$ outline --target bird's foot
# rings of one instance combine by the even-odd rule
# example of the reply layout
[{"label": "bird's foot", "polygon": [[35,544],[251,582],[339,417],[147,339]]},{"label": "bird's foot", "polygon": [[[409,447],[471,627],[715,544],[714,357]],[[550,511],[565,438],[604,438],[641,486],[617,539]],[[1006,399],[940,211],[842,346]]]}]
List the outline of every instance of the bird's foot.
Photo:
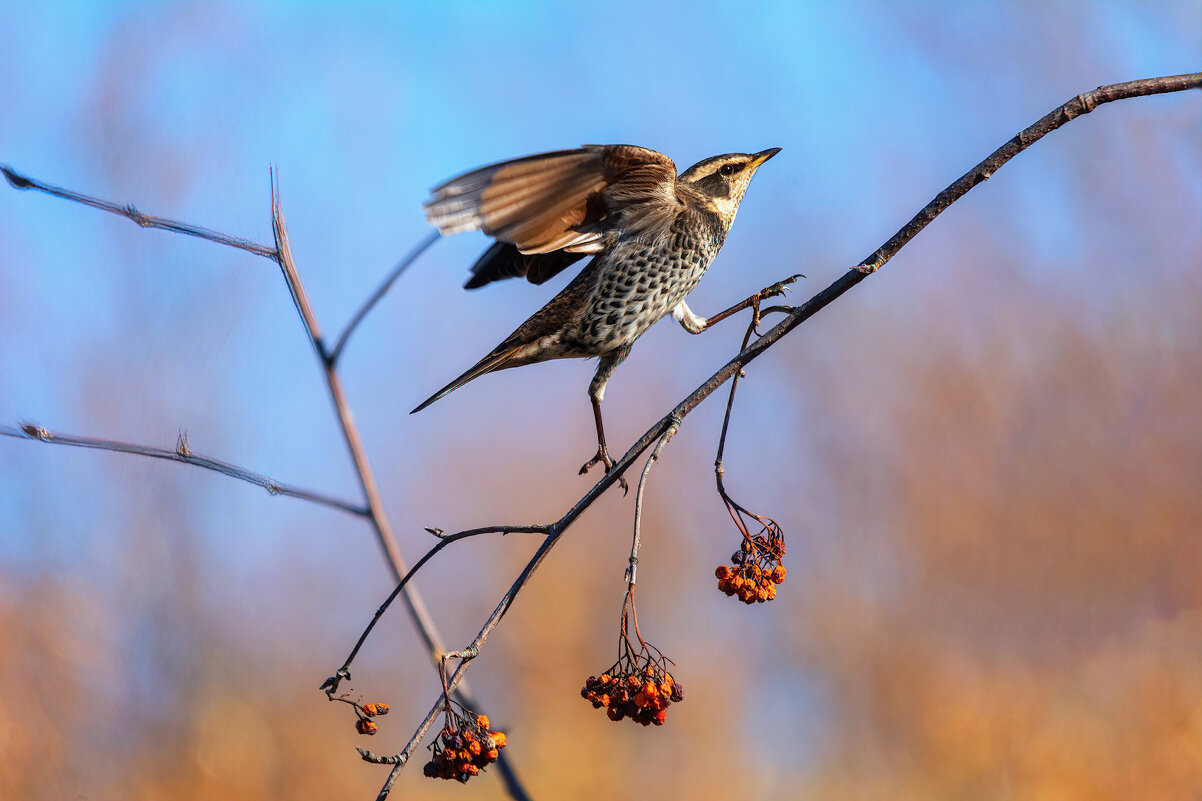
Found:
[{"label": "bird's foot", "polygon": [[759,299],[762,300],[777,296],[784,296],[789,290],[790,286],[800,278],[805,278],[804,274],[795,274],[764,289],[758,295]]},{"label": "bird's foot", "polygon": [[791,311],[791,307],[783,306],[774,306],[761,310],[760,303],[766,299],[779,296],[783,297],[789,290],[791,285],[800,278],[804,278],[804,274],[796,274],[780,281],[756,293],[752,304],[753,314],[752,328],[757,336],[761,336],[759,329],[762,316],[769,313]]},{"label": "bird's foot", "polygon": [[[594,466],[598,464],[604,464],[607,473],[613,469],[615,462],[610,456],[604,444],[599,444],[597,452],[592,458],[581,467],[578,475],[584,475]],[[624,495],[628,493],[628,484],[624,477],[618,476],[618,482],[622,489]]]}]

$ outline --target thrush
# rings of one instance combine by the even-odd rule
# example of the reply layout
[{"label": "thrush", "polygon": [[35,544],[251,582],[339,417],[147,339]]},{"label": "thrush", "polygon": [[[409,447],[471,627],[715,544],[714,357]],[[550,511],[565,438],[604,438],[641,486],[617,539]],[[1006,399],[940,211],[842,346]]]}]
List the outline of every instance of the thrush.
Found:
[{"label": "thrush", "polygon": [[597,453],[580,469],[581,475],[598,463],[614,467],[605,442],[601,406],[607,382],[640,335],[670,312],[689,333],[697,334],[728,316],[782,290],[787,280],[707,319],[694,314],[685,301],[721,249],[752,176],[779,148],[753,154],[735,153],[704,159],[679,175],[672,160],[659,152],[631,145],[590,145],[577,149],[546,153],[490,165],[466,173],[434,188],[425,207],[426,218],[444,235],[479,230],[496,240],[473,266],[466,288],[476,288],[501,279],[520,277],[539,285],[586,256],[593,256],[585,268],[557,295],[475,365],[414,409],[415,413],[485,373],[553,359],[599,357],[599,365],[589,387],[598,441]]}]

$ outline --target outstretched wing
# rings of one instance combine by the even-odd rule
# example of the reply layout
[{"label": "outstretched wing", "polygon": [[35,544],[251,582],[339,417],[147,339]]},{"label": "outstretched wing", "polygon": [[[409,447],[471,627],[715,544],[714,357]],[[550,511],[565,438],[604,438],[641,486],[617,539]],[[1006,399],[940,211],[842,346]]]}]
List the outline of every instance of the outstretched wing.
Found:
[{"label": "outstretched wing", "polygon": [[671,159],[655,151],[628,145],[588,145],[578,149],[541,154],[487,166],[459,176],[435,188],[425,207],[427,219],[445,235],[478,229],[517,250],[492,248],[478,263],[470,283],[476,286],[501,278],[524,274],[535,283],[546,280],[577,258],[533,259],[516,257],[564,251],[564,255],[594,253],[602,249],[606,235],[613,230],[637,234],[669,224],[680,203],[675,190],[676,168]]}]

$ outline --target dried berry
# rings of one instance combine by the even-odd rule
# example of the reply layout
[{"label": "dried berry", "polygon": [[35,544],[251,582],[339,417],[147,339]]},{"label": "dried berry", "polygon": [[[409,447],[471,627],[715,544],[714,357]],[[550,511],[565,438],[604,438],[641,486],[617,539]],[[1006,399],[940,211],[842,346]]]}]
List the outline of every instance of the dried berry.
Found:
[{"label": "dried berry", "polygon": [[669,704],[683,699],[683,690],[667,670],[668,660],[661,655],[654,655],[645,647],[637,656],[629,649],[623,649],[623,657],[600,677],[589,676],[580,694],[596,708],[605,708],[607,716],[612,721],[631,720],[642,725],[663,725]]},{"label": "dried berry", "polygon": [[775,599],[777,591],[776,586],[784,581],[786,570],[781,561],[785,551],[783,535],[775,522],[768,518],[760,518],[763,525],[762,533],[757,536],[744,536],[740,550],[731,556],[732,565],[720,565],[715,571],[718,589],[728,596],[736,596],[746,604],[761,603]]},{"label": "dried berry", "polygon": [[487,716],[472,713],[457,702],[448,699],[446,703],[444,725],[441,734],[431,745],[431,759],[423,768],[424,776],[465,782],[495,761],[508,740],[502,731],[489,731],[490,722]]}]

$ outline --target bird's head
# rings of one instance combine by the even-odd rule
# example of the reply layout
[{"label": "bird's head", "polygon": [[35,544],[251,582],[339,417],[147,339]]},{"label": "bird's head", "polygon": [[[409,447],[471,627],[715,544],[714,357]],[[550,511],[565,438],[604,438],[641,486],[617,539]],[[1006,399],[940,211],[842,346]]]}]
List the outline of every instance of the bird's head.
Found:
[{"label": "bird's head", "polygon": [[734,153],[712,157],[695,164],[679,176],[677,183],[691,188],[718,214],[727,228],[731,225],[751,178],[762,164],[779,152],[781,148],[771,148],[754,154]]}]

